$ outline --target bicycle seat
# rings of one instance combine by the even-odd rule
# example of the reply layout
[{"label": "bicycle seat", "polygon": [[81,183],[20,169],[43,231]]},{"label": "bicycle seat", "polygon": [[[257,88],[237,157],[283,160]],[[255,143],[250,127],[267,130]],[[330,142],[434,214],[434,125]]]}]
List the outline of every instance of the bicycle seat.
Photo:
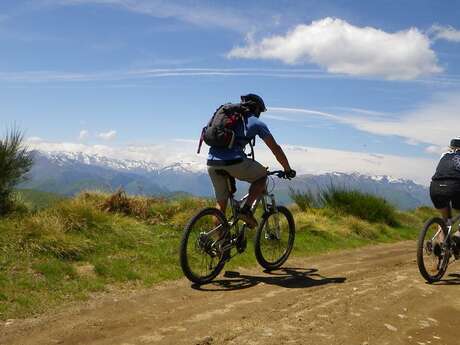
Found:
[{"label": "bicycle seat", "polygon": [[234,194],[236,191],[236,179],[227,172],[227,171],[219,169],[220,170],[215,170],[216,174],[218,174],[227,178],[228,187],[231,194]]}]

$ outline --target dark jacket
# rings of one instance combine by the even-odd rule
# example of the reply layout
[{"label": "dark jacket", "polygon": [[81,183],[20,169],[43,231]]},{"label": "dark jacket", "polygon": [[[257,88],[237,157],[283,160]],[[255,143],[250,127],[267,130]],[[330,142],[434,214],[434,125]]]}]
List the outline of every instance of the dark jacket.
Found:
[{"label": "dark jacket", "polygon": [[448,152],[444,154],[441,158],[439,162],[432,180],[443,180],[447,179],[456,180],[460,180],[460,151],[456,151],[454,152]]}]

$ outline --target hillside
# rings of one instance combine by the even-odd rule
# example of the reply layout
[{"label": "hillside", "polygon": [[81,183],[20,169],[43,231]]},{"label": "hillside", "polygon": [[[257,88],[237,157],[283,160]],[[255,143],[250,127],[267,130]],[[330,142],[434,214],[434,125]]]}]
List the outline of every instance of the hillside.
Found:
[{"label": "hillside", "polygon": [[46,208],[51,206],[60,201],[66,199],[62,195],[54,193],[46,192],[41,191],[32,189],[17,189],[16,192],[16,197],[28,207],[34,209]]},{"label": "hillside", "polygon": [[[97,155],[68,152],[43,152],[35,151],[35,165],[30,175],[30,180],[22,184],[21,188],[34,189],[71,196],[83,190],[96,189],[109,192],[122,188],[130,194],[145,195],[168,196],[178,193],[185,193],[197,196],[213,197],[213,190],[204,166],[188,162],[180,162],[170,165],[162,165],[156,162],[115,159]],[[278,198],[284,203],[290,203],[290,188],[300,191],[310,190],[316,192],[332,185],[349,189],[354,189],[382,197],[401,209],[408,209],[431,204],[427,187],[417,184],[410,180],[396,179],[386,176],[369,176],[356,173],[348,174],[335,172],[316,175],[301,175],[291,181],[276,181],[277,185],[276,192]],[[239,193],[244,194],[247,190],[247,184],[241,183],[239,187]]]},{"label": "hillside", "polygon": [[[181,278],[182,274],[178,265],[178,248],[183,226],[197,210],[212,204],[210,200],[195,198],[180,198],[173,200],[137,197],[127,199],[123,196],[97,193],[84,193],[75,198],[64,200],[40,211],[25,211],[0,220],[0,319],[18,318],[43,312],[54,306],[73,300],[85,299],[93,293],[105,291],[112,285],[151,286],[161,281]],[[348,214],[325,208],[303,212],[293,207],[297,232],[293,258],[336,249],[351,248],[374,243],[389,242],[415,238],[422,223],[433,212],[429,209],[421,209],[411,212],[397,212],[397,225],[390,226],[384,223],[372,223]],[[228,268],[255,265],[255,260],[250,245],[245,253],[236,257],[229,263]],[[248,237],[252,240],[253,231]]]}]

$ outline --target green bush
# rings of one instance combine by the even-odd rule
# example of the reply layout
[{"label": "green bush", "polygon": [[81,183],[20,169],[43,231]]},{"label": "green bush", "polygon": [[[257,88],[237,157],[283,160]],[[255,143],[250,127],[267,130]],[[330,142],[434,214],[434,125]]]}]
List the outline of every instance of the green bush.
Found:
[{"label": "green bush", "polygon": [[316,196],[312,191],[308,190],[305,191],[295,190],[291,187],[289,195],[291,199],[295,202],[301,211],[305,211],[314,207],[318,207],[318,201]]},{"label": "green bush", "polygon": [[15,209],[14,201],[12,197],[14,187],[25,178],[25,176],[31,169],[33,162],[31,154],[23,145],[23,135],[18,129],[13,129],[7,133],[4,139],[0,139],[0,215],[4,215],[11,212]]},{"label": "green bush", "polygon": [[343,213],[352,215],[361,219],[373,222],[380,222],[385,223],[391,226],[397,226],[398,224],[397,215],[395,207],[382,198],[354,190],[346,190],[331,186],[320,193],[321,201],[324,206]]}]

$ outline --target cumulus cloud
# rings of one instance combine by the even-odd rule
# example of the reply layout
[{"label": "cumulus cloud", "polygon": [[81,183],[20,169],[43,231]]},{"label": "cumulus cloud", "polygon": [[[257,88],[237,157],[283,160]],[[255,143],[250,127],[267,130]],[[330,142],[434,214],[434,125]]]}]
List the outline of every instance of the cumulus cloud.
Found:
[{"label": "cumulus cloud", "polygon": [[[329,172],[344,172],[348,173],[357,172],[372,175],[388,175],[398,178],[408,178],[425,185],[429,183],[431,175],[437,163],[436,158],[431,159],[425,158],[347,151],[300,146],[282,145],[293,167],[301,174],[309,173],[314,174]],[[175,139],[156,145],[128,145],[120,146],[98,145],[88,145],[80,143],[65,143],[41,141],[28,143],[32,148],[45,151],[61,151],[80,152],[99,155],[113,158],[150,161],[162,165],[170,165],[178,162],[187,163],[195,167],[200,167],[201,171],[206,172],[206,149],[199,155],[195,154],[197,140]],[[263,165],[275,168],[279,166],[272,154],[264,145],[259,145],[256,152],[256,157]]]},{"label": "cumulus cloud", "polygon": [[371,27],[360,27],[352,25],[341,19],[327,17],[321,20],[315,21],[308,25],[299,25],[284,35],[277,35],[264,38],[257,43],[252,37],[248,37],[246,46],[233,48],[227,55],[231,58],[262,59],[271,59],[280,60],[287,64],[314,63],[323,67],[329,72],[357,76],[378,76],[392,80],[408,80],[441,72],[442,68],[438,66],[436,54],[430,47],[431,42],[428,36],[420,32],[417,28],[391,33]]},{"label": "cumulus cloud", "polygon": [[443,26],[435,24],[431,27],[430,31],[433,35],[433,39],[436,40],[444,40],[454,42],[460,42],[460,30],[455,29],[451,26]]},{"label": "cumulus cloud", "polygon": [[98,136],[100,139],[107,140],[111,140],[115,139],[117,135],[117,131],[115,130],[111,130],[107,132],[102,132],[98,134]]},{"label": "cumulus cloud", "polygon": [[89,131],[85,130],[81,130],[79,133],[79,140],[84,140],[88,138],[89,136]]}]

